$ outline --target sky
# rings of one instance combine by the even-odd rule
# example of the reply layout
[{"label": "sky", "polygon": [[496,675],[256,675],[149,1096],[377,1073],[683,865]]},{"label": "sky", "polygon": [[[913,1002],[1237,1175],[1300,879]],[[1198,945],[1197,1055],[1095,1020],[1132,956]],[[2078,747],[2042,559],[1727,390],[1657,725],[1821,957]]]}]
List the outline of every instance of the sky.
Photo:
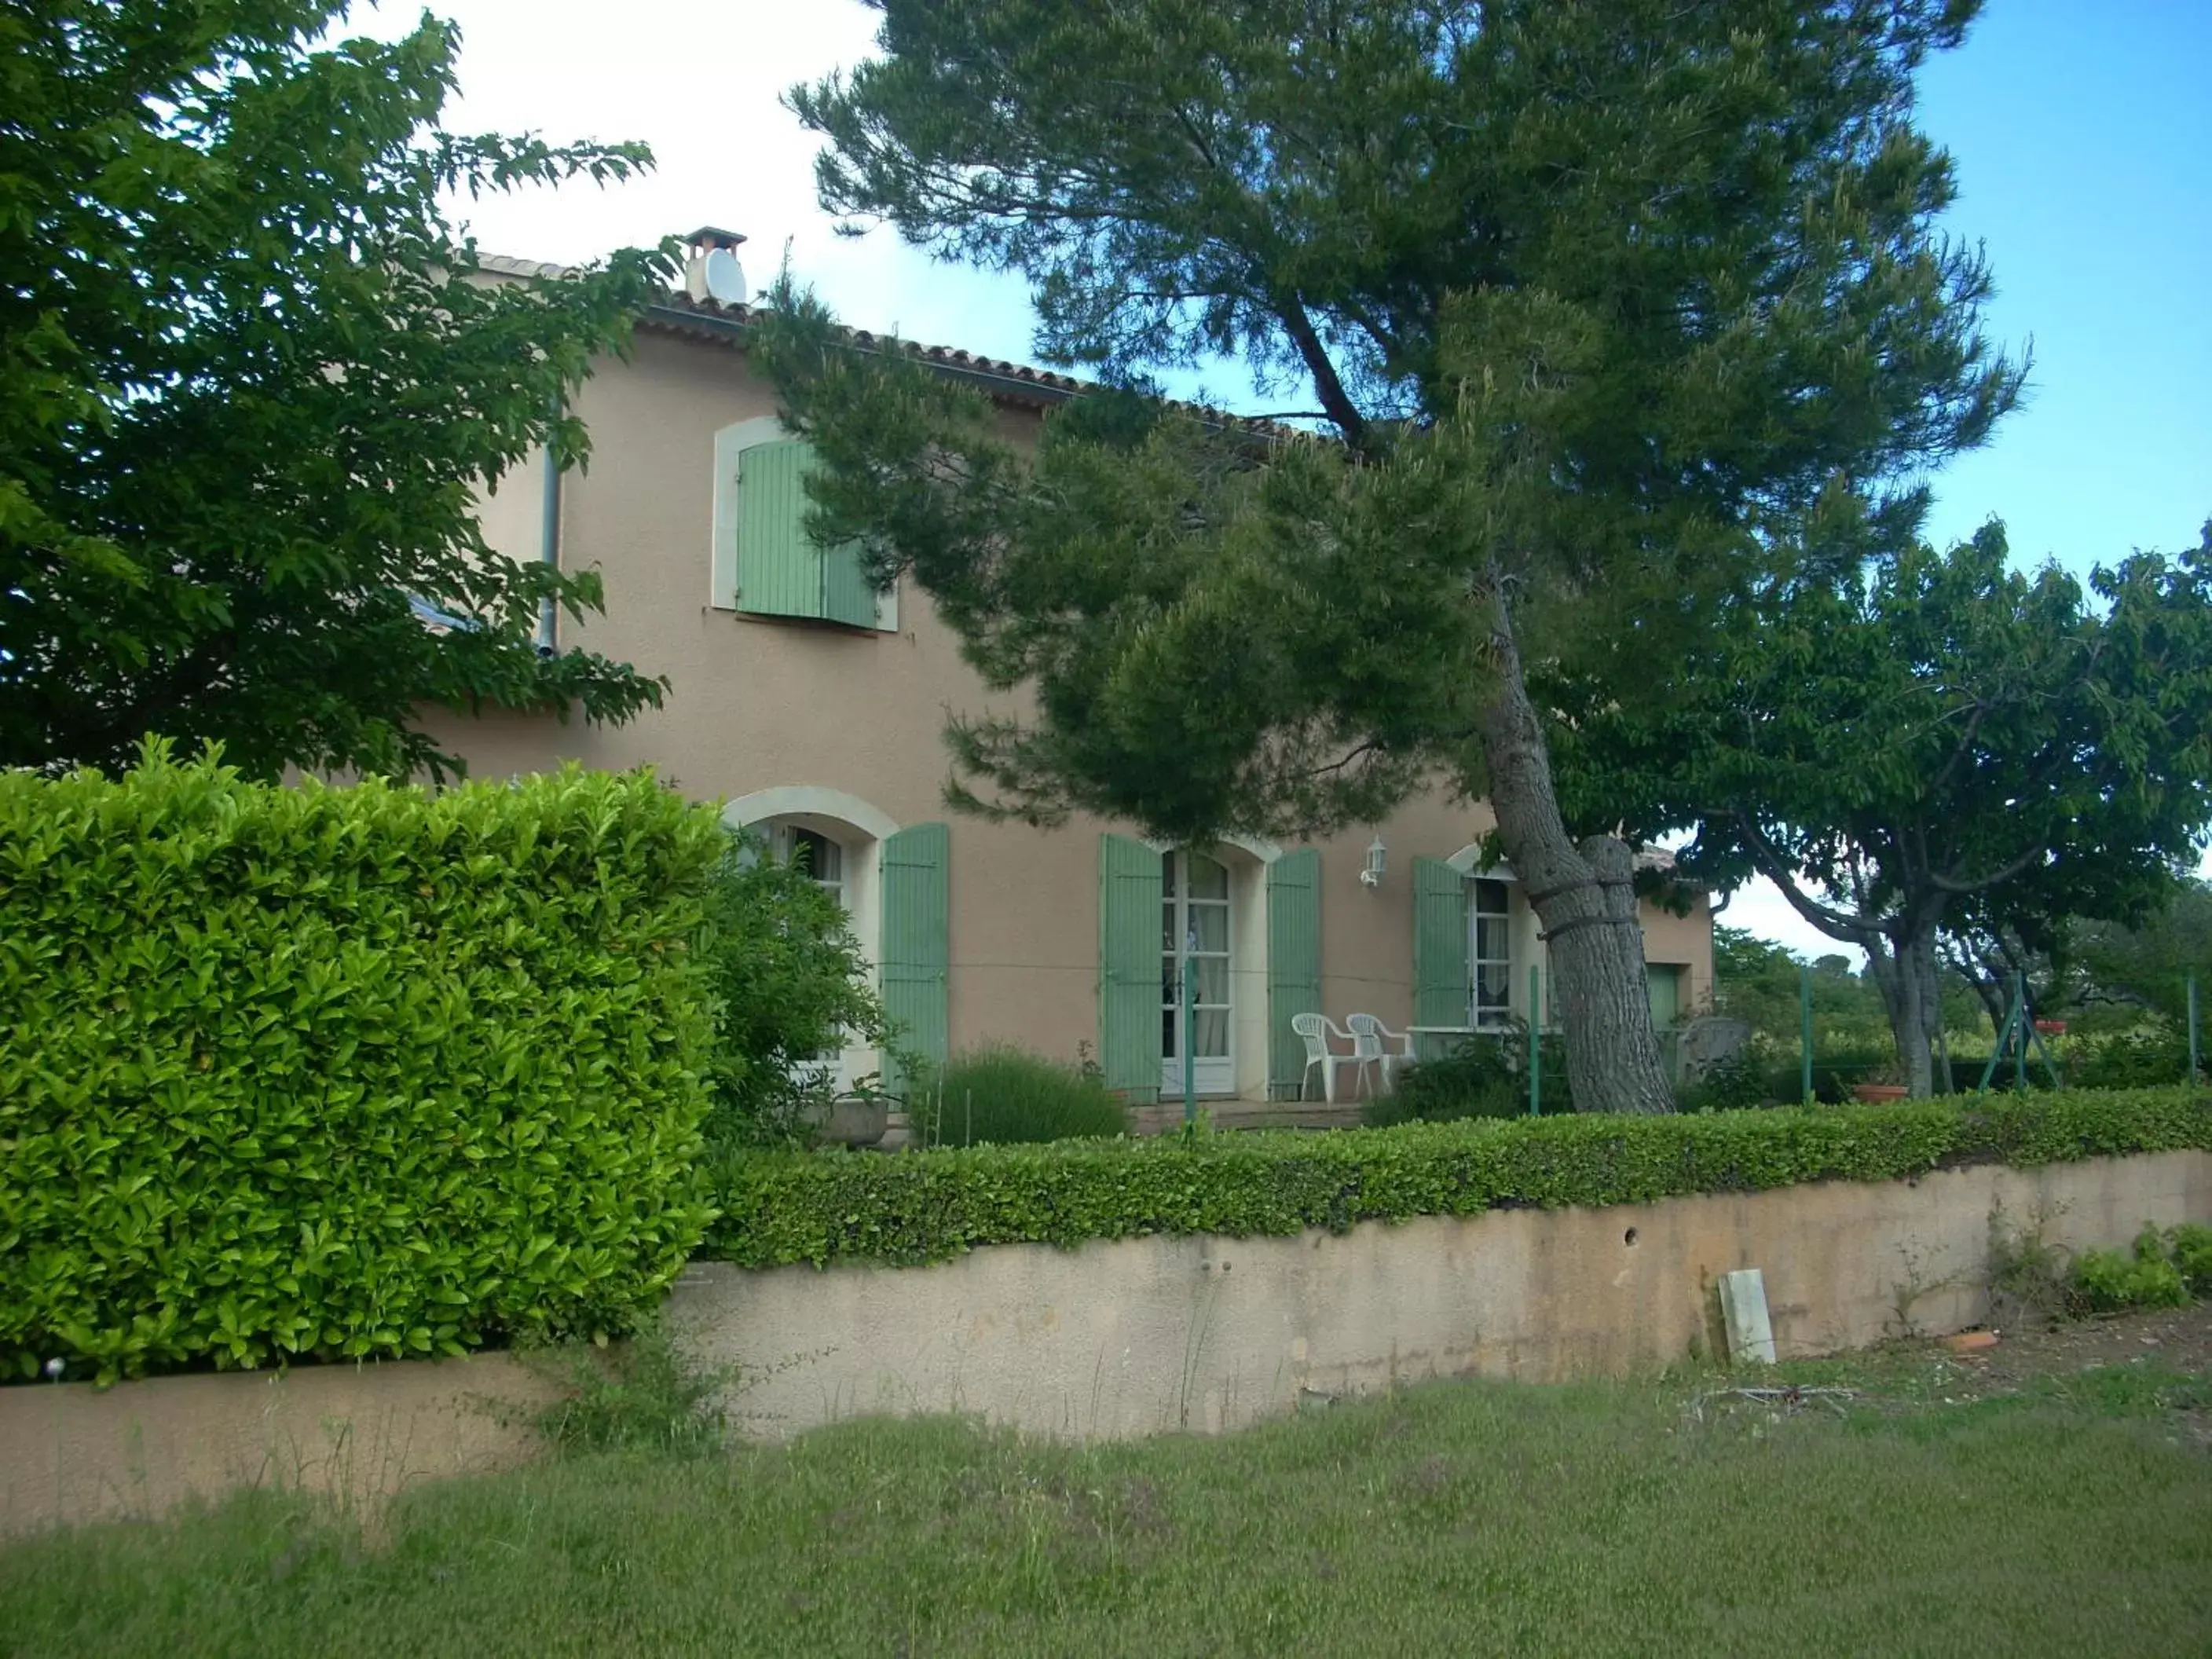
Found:
[{"label": "sky", "polygon": [[[2192,545],[2212,508],[2212,0],[1994,0],[1960,50],[1937,58],[1922,75],[1922,125],[1953,154],[1960,192],[1945,228],[1986,246],[1998,289],[1984,319],[1993,341],[2033,361],[2027,400],[1984,450],[1957,459],[1937,480],[1929,534],[1946,543],[2002,517],[2017,561],[2057,560],[2079,573],[2137,550]],[[485,251],[571,263],[711,222],[748,235],[741,257],[755,288],[765,285],[783,259],[848,324],[1004,357],[1030,357],[1031,313],[1020,280],[945,266],[901,244],[887,228],[840,238],[814,198],[815,141],[778,102],[781,92],[872,54],[875,13],[852,0],[659,0],[636,19],[598,0],[430,0],[462,28],[461,95],[445,119],[451,131],[541,131],[550,139],[643,139],[657,155],[653,174],[603,192],[586,184],[473,204],[467,219]],[[1836,949],[1762,883],[1737,894],[1725,920],[1814,955]],[[352,29],[388,36],[411,27],[420,8],[391,3],[354,14]],[[1250,389],[1225,374],[1206,388],[1229,406],[1254,407]]]}]

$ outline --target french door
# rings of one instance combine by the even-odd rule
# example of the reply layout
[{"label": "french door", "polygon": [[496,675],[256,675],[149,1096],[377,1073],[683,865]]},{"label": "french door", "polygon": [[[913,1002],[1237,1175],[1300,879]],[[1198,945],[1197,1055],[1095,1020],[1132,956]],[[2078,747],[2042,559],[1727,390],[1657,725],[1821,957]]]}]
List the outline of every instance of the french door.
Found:
[{"label": "french door", "polygon": [[[1236,1093],[1231,957],[1232,921],[1230,878],[1225,866],[1203,853],[1177,851],[1163,854],[1162,1015],[1162,1085],[1164,1099],[1179,1097],[1183,1086],[1183,1056],[1188,1049],[1193,1060],[1194,1089],[1201,1095],[1223,1096]],[[1182,996],[1186,963],[1195,964],[1195,1002],[1186,1018]]]},{"label": "french door", "polygon": [[[1513,978],[1509,889],[1505,881],[1480,877],[1472,881],[1472,902],[1469,907],[1470,1024],[1478,1030],[1502,1029],[1510,1022]],[[1529,1018],[1538,1018],[1532,1009]]]}]

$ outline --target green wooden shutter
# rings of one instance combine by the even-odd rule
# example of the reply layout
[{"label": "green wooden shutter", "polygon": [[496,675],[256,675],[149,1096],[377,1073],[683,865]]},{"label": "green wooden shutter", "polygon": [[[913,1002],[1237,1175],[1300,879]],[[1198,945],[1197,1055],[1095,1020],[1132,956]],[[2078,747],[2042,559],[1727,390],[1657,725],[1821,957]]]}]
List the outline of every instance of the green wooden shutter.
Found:
[{"label": "green wooden shutter", "polygon": [[1321,962],[1320,854],[1310,848],[1284,854],[1267,866],[1267,951],[1268,1081],[1271,1098],[1291,1098],[1304,1079],[1306,1060],[1304,1042],[1290,1027],[1295,1014],[1322,1012]]},{"label": "green wooden shutter", "polygon": [[867,578],[858,544],[850,544],[826,550],[820,557],[823,586],[823,617],[858,627],[874,629],[878,622],[878,595]]},{"label": "green wooden shutter", "polygon": [[823,561],[805,532],[803,522],[807,506],[803,482],[810,460],[808,447],[802,441],[790,440],[750,446],[739,455],[737,608],[758,614],[817,617],[824,615]]},{"label": "green wooden shutter", "polygon": [[[923,823],[897,832],[883,841],[881,854],[881,973],[884,1009],[896,1028],[893,1043],[941,1066],[948,1053],[949,831],[943,823]],[[884,1069],[886,1086],[899,1088],[907,1080],[887,1054]]]},{"label": "green wooden shutter", "polygon": [[1162,865],[1160,854],[1135,839],[1105,833],[1100,839],[1099,1051],[1105,1083],[1133,1102],[1148,1103],[1158,1098],[1162,1063]]},{"label": "green wooden shutter", "polygon": [[738,455],[738,522],[736,531],[735,607],[753,613],[819,618],[871,629],[878,626],[878,600],[856,544],[823,550],[805,533],[805,519],[810,507],[804,482],[815,465],[812,449],[801,440],[787,440],[750,446]]},{"label": "green wooden shutter", "polygon": [[1468,1019],[1471,989],[1468,928],[1469,902],[1467,879],[1447,862],[1418,857],[1413,861],[1414,906],[1413,1024],[1422,1025],[1464,1025]]}]

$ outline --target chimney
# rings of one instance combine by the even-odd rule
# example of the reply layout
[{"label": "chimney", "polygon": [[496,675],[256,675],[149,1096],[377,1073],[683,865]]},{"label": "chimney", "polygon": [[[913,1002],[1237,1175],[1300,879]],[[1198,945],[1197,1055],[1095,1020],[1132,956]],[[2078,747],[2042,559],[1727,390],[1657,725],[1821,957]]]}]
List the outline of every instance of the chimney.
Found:
[{"label": "chimney", "polygon": [[744,278],[734,249],[747,239],[740,234],[708,226],[690,232],[684,239],[689,249],[684,279],[685,291],[696,304],[712,301],[720,306],[742,306],[748,299]]}]

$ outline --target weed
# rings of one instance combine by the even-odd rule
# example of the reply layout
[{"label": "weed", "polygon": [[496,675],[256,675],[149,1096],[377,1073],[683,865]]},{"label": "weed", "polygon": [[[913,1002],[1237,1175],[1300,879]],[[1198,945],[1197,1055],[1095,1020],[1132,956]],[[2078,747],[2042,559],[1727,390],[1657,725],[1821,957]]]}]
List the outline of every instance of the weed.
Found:
[{"label": "weed", "polygon": [[1928,1297],[1954,1286],[1962,1276],[1958,1271],[1932,1278],[1927,1274],[1925,1260],[1913,1244],[1907,1243],[1897,1246],[1902,1269],[1892,1286],[1893,1310],[1890,1334],[1899,1338],[1912,1338],[1923,1334],[1914,1312],[1918,1304]]},{"label": "weed", "polygon": [[2045,1237],[2045,1231],[2059,1212],[2039,1206],[2024,1229],[2009,1228],[2001,1205],[1990,1216],[1989,1285],[1993,1321],[2002,1328],[2031,1321],[2050,1324],[2080,1316],[2083,1310],[2073,1284],[2070,1253]]},{"label": "weed", "polygon": [[738,1376],[738,1367],[700,1368],[664,1325],[656,1322],[627,1340],[602,1349],[578,1343],[525,1353],[526,1361],[561,1383],[563,1397],[531,1416],[531,1423],[556,1450],[565,1454],[627,1450],[690,1457],[719,1449],[724,1442],[726,1415],[719,1399]]}]

